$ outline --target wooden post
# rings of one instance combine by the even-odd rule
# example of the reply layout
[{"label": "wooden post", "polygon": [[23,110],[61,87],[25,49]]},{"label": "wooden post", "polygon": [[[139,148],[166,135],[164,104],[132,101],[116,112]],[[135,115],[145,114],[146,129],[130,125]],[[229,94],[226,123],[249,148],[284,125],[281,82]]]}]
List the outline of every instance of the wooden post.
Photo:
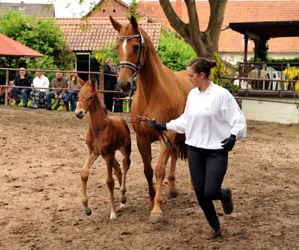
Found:
[{"label": "wooden post", "polygon": [[8,93],[9,79],[9,70],[6,70],[6,81],[5,96],[5,105],[9,104],[8,103]]},{"label": "wooden post", "polygon": [[[100,82],[100,90],[104,90],[104,65],[101,65],[101,69]],[[101,96],[102,101],[103,99],[103,103],[105,103],[104,100],[105,102],[104,98],[104,94],[102,91],[100,94]]]},{"label": "wooden post", "polygon": [[247,58],[248,46],[248,42],[249,36],[247,35],[245,35],[244,40],[245,40],[244,51],[244,62],[247,62]]}]

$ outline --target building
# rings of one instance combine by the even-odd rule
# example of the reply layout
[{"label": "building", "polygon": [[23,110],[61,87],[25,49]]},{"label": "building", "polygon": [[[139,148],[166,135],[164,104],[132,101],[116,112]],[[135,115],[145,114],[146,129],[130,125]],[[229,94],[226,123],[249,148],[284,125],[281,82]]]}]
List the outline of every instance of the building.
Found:
[{"label": "building", "polygon": [[[290,21],[299,20],[299,1],[295,0],[284,0],[280,1],[274,0],[229,0],[226,6],[223,24],[219,42],[219,53],[228,61],[234,64],[243,60],[244,42],[244,36],[228,28],[229,23],[246,22],[282,21]],[[272,58],[290,58],[299,57],[299,37],[290,37],[286,38],[274,38],[269,40],[269,56]],[[90,17],[106,17],[110,15],[114,16],[123,17],[126,13],[127,4],[120,0],[112,0],[104,4],[104,0],[102,0],[85,16]],[[148,18],[148,22],[156,22],[171,30],[172,29],[160,5],[159,1],[141,1],[138,11]],[[210,10],[208,0],[197,0],[196,3],[200,26],[201,31],[204,31],[208,25],[210,14]],[[182,0],[171,1],[171,2],[177,14],[184,22],[188,22],[188,16],[186,6]],[[254,42],[249,40],[248,56],[253,58],[253,52]]]},{"label": "building", "polygon": [[24,3],[24,1],[20,1],[19,3],[6,3],[1,1],[0,4],[0,12],[5,12],[9,10],[13,10],[17,11],[17,10],[21,11],[23,15],[31,15],[35,14],[39,17],[53,17],[55,16],[54,5],[52,4],[40,4],[28,3]]}]

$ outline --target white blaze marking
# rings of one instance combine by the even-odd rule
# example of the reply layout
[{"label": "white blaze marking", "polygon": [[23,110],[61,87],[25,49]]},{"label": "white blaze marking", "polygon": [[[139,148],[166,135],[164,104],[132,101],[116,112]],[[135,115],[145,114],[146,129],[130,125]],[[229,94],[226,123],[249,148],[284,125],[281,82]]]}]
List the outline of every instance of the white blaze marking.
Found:
[{"label": "white blaze marking", "polygon": [[126,51],[127,42],[127,38],[126,40],[125,38],[122,46],[124,55],[125,55]]}]

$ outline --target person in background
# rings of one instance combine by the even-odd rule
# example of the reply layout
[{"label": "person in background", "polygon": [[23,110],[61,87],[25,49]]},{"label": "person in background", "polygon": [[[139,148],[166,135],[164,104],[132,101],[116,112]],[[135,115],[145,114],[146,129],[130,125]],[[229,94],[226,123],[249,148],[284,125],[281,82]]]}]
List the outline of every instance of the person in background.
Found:
[{"label": "person in background", "polygon": [[57,72],[56,74],[56,78],[52,80],[52,87],[54,88],[53,92],[49,92],[47,95],[47,108],[48,110],[52,110],[51,105],[52,107],[52,98],[61,99],[65,100],[65,99],[67,95],[67,89],[68,87],[67,80],[63,77],[61,72]]},{"label": "person in background", "polygon": [[[116,89],[117,81],[117,77],[111,75],[117,75],[117,72],[114,66],[113,65],[113,60],[112,58],[108,58],[105,63],[106,63],[104,67],[104,73],[108,74],[112,74],[110,75],[104,75],[104,90],[112,90],[112,91]],[[104,102],[107,110],[108,110],[111,112],[113,108],[113,101],[114,93],[104,93]]]},{"label": "person in background", "polygon": [[16,88],[19,87],[31,87],[31,86],[33,79],[32,75],[28,73],[27,73],[25,68],[20,68],[19,73],[15,78],[13,84],[13,88],[11,88],[11,95],[12,97],[15,101],[15,105],[18,106],[21,101],[18,95],[20,94],[22,95],[23,103],[23,107],[27,107],[27,103],[28,101],[27,96],[30,94],[31,90],[30,88]]},{"label": "person in background", "polygon": [[220,223],[213,204],[213,200],[220,200],[225,214],[230,215],[233,211],[233,207],[232,192],[230,188],[222,188],[222,183],[227,170],[228,160],[228,152],[232,150],[235,144],[236,140],[243,140],[246,136],[247,127],[245,118],[235,99],[227,89],[215,84],[209,80],[210,70],[216,66],[216,62],[201,58],[197,58],[188,63],[187,72],[194,87],[190,92],[188,96],[184,112],[180,117],[167,123],[160,123],[153,121],[152,125],[157,131],[168,130],[172,130],[178,133],[184,133],[186,137],[185,143],[188,145],[188,160],[190,173],[197,199],[211,228],[211,229],[205,236],[206,239],[212,239],[221,235],[221,230]]},{"label": "person in background", "polygon": [[[36,109],[41,108],[46,108],[46,104],[47,100],[46,96],[49,91],[47,88],[49,88],[49,79],[45,76],[44,76],[43,72],[40,71],[35,74],[38,75],[34,78],[33,82],[32,87],[36,88],[32,90],[31,94],[32,104],[31,103],[32,108]],[[37,88],[41,88],[42,89],[37,89]]]},{"label": "person in background", "polygon": [[64,104],[67,109],[68,112],[69,110],[69,102],[70,102],[71,108],[70,110],[73,111],[76,109],[76,99],[78,95],[80,87],[81,87],[79,83],[77,74],[71,74],[68,83],[68,93],[65,99],[64,100]]}]

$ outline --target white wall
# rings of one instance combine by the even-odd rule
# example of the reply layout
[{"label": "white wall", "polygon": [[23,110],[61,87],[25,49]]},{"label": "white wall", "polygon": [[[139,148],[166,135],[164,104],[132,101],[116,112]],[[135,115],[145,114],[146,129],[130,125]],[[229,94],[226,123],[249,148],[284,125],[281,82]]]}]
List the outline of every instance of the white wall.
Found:
[{"label": "white wall", "polygon": [[[235,65],[239,62],[244,62],[244,53],[238,52],[233,53],[219,52],[219,53],[223,59],[234,65]],[[291,59],[297,57],[299,57],[299,53],[269,53],[269,57],[275,59],[282,59],[280,58]],[[248,60],[255,55],[251,52],[249,52],[247,58]]]},{"label": "white wall", "polygon": [[242,110],[246,118],[250,120],[260,121],[275,122],[284,124],[299,123],[299,109],[296,104],[271,102],[262,100],[246,100],[242,99]]}]

